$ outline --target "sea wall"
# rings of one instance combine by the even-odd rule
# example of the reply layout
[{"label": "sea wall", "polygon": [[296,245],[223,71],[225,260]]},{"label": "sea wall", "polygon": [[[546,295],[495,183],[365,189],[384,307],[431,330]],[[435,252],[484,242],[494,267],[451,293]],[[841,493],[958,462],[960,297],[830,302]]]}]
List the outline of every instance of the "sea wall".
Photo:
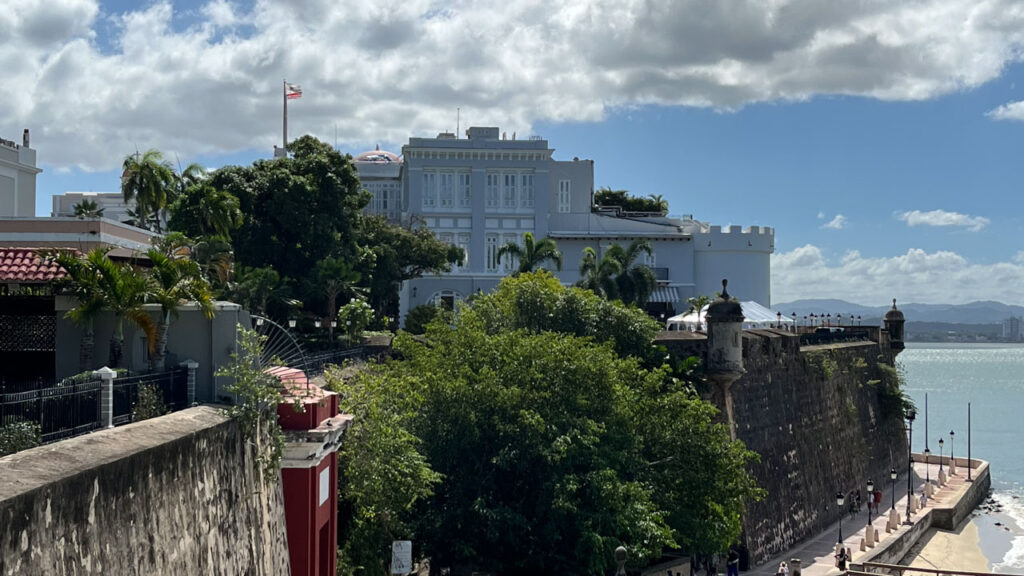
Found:
[{"label": "sea wall", "polygon": [[43,574],[169,574],[280,575],[289,573],[283,499],[279,482],[264,483],[252,464],[253,454],[235,422],[224,417],[216,407],[204,406],[0,457],[0,575]]},{"label": "sea wall", "polygon": [[[890,467],[907,468],[907,442],[900,418],[884,414],[879,401],[879,343],[868,341],[801,347],[797,336],[776,330],[748,330],[743,332],[743,360],[746,373],[731,386],[737,438],[762,457],[750,470],[767,495],[762,501],[749,504],[744,519],[744,539],[751,564],[761,563],[823,529],[845,513],[837,508],[834,495],[858,490],[866,497],[866,482],[872,478],[888,502]],[[658,342],[679,354],[704,357],[707,340],[699,333],[663,333]]]}]

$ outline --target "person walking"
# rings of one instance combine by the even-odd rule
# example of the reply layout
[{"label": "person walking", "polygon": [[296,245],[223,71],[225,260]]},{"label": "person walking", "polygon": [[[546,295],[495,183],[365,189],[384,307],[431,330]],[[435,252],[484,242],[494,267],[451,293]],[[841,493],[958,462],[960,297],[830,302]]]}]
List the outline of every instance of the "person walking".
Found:
[{"label": "person walking", "polygon": [[727,557],[727,576],[739,576],[739,564],[740,558],[739,554],[734,548],[730,548]]},{"label": "person walking", "polygon": [[846,552],[845,548],[840,548],[837,554],[835,555],[836,559],[836,565],[840,570],[845,571],[848,558]]}]

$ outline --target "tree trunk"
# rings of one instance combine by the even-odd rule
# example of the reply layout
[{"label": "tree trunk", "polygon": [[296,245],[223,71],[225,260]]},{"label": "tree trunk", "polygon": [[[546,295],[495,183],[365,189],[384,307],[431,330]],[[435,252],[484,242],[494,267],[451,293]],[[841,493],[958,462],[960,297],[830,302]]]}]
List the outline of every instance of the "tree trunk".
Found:
[{"label": "tree trunk", "polygon": [[115,335],[113,335],[110,340],[109,349],[109,366],[112,368],[120,367],[123,354],[123,342]]},{"label": "tree trunk", "polygon": [[80,343],[80,372],[86,372],[94,369],[93,360],[95,344],[95,336],[91,320],[88,326],[84,329]]},{"label": "tree trunk", "polygon": [[157,339],[154,348],[154,356],[152,360],[152,367],[154,371],[159,372],[165,369],[166,354],[167,338],[169,330],[169,313],[165,313],[157,327]]}]

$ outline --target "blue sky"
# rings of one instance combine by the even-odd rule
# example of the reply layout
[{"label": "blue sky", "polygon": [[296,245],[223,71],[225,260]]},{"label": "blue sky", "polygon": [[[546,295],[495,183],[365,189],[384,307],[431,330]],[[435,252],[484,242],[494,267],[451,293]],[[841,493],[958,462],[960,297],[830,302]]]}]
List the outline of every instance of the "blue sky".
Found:
[{"label": "blue sky", "polygon": [[29,0],[0,20],[0,63],[12,72],[0,91],[0,136],[12,139],[28,126],[44,172],[38,179],[37,215],[49,214],[51,194],[69,191],[116,191],[121,158],[136,149],[159,148],[172,158],[214,167],[268,157],[280,137],[280,82],[284,77],[303,86],[305,97],[290,104],[290,134],[313,133],[353,154],[379,144],[396,152],[406,138],[455,129],[455,108],[462,107],[462,125],[495,125],[519,135],[542,134],[562,159],[593,158],[597,185],[666,196],[673,212],[717,224],[774,226],[773,302],[822,296],[878,305],[891,299],[936,303],[992,299],[1024,305],[1023,143],[1024,139],[1024,7],[1013,1],[870,2],[832,5],[806,0],[747,2],[604,0],[498,3],[407,1],[357,2],[98,2],[94,0]]}]

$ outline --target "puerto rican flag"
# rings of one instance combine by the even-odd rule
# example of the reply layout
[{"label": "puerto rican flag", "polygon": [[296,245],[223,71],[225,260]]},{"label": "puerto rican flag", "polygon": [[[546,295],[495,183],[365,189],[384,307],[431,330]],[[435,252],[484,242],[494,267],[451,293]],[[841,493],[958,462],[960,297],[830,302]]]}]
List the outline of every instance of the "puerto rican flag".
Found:
[{"label": "puerto rican flag", "polygon": [[285,93],[287,99],[297,99],[302,97],[302,91],[300,86],[295,84],[285,83]]}]

